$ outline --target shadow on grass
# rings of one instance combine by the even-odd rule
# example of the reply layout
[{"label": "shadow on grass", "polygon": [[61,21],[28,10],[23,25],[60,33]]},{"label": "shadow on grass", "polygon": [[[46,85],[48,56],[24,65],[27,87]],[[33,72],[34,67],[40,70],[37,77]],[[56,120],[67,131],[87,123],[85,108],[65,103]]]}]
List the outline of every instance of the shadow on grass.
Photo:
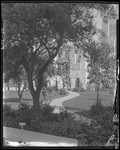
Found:
[{"label": "shadow on grass", "polygon": [[[90,100],[91,102],[91,100],[96,101],[96,98],[86,98],[86,100]],[[101,98],[98,100],[103,101],[108,101],[104,98]]]},{"label": "shadow on grass", "polygon": [[[4,102],[20,102],[19,98],[7,98],[9,99],[4,99]],[[23,101],[32,101],[32,99],[23,99]]]},{"label": "shadow on grass", "polygon": [[[4,98],[4,102],[20,102],[19,98]],[[66,95],[54,95],[50,98],[55,99],[61,98],[66,96],[68,95]],[[23,98],[22,100],[26,102],[27,101],[33,101],[33,99],[31,99]]]}]

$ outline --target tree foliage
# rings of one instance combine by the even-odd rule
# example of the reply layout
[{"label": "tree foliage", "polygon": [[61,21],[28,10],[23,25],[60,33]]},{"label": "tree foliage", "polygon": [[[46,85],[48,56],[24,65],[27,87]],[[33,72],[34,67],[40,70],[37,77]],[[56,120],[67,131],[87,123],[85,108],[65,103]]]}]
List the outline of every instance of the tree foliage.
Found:
[{"label": "tree foliage", "polygon": [[63,43],[67,41],[71,41],[75,42],[85,40],[88,38],[92,37],[96,30],[93,26],[92,22],[93,18],[93,14],[91,13],[91,9],[97,8],[101,11],[108,9],[110,7],[108,4],[104,5],[95,4],[93,5],[89,4],[63,3],[9,3],[5,4],[2,4],[3,31],[4,53],[4,64],[5,72],[8,70],[9,66],[15,68],[14,73],[17,73],[21,65],[24,68],[27,74],[27,78],[30,92],[33,98],[34,114],[38,115],[39,105],[39,98],[41,90],[45,83],[44,75],[49,65],[57,55]]},{"label": "tree foliage", "polygon": [[[85,56],[87,59],[88,65],[87,69],[89,76],[88,74],[89,83],[95,83],[97,86],[97,93],[100,89],[100,84],[102,83],[104,87],[109,88],[110,88],[110,84],[114,82],[112,81],[115,81],[115,58],[113,54],[113,47],[112,47],[107,43],[100,43],[93,41],[91,43],[87,44],[86,45],[84,48]],[[98,100],[100,98],[97,98],[97,102]],[[98,94],[97,96],[99,96]]]}]

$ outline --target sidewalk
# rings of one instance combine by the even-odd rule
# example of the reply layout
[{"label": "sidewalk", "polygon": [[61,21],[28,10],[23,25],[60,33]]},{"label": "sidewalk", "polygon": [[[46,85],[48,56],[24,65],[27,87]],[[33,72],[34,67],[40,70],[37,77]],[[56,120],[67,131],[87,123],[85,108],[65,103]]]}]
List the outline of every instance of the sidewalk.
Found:
[{"label": "sidewalk", "polygon": [[[3,127],[3,139],[4,137],[6,141],[7,140],[9,145],[12,146],[43,146],[41,147],[46,146],[78,146],[78,140],[74,139],[67,138],[58,136],[54,136],[52,135],[46,134],[24,130],[13,128],[7,127]],[[20,142],[19,144],[20,140],[21,142],[21,145]],[[26,142],[24,143],[22,143],[22,142]]]},{"label": "sidewalk", "polygon": [[75,92],[69,91],[69,95],[61,98],[55,99],[51,101],[50,105],[53,106],[63,107],[62,102],[63,104],[63,100],[64,101],[71,99],[75,97],[78,97],[79,95],[80,94]]}]

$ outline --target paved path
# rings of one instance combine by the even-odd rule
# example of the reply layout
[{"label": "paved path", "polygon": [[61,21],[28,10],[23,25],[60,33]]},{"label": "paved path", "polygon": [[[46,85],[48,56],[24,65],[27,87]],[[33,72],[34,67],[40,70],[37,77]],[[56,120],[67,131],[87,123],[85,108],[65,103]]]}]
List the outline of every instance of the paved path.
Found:
[{"label": "paved path", "polygon": [[[26,130],[17,129],[8,127],[3,127],[3,137],[8,141],[9,145],[14,146],[78,146],[78,141],[76,139],[72,139],[58,136],[55,136],[47,134],[40,133],[28,131]],[[26,142],[26,144],[22,143],[18,143],[19,141],[24,142]]]},{"label": "paved path", "polygon": [[53,106],[63,107],[62,102],[63,104],[63,100],[64,101],[71,99],[75,97],[78,97],[79,95],[80,94],[75,92],[69,91],[69,95],[61,98],[55,99],[51,101],[50,105]]},{"label": "paved path", "polygon": [[[69,95],[62,98],[60,98],[53,100],[52,101],[50,105],[52,106],[56,106],[55,107],[54,113],[59,113],[61,108],[65,109],[64,108],[62,104],[64,101],[71,99],[75,97],[78,97],[79,95],[80,94],[75,92],[69,91]],[[91,119],[89,118],[83,117],[85,116],[81,116],[77,114],[76,115],[74,111],[70,110],[71,111],[67,111],[72,114],[73,114],[73,117],[74,115],[76,122],[78,120],[84,122],[86,122],[89,126],[91,122]]]}]

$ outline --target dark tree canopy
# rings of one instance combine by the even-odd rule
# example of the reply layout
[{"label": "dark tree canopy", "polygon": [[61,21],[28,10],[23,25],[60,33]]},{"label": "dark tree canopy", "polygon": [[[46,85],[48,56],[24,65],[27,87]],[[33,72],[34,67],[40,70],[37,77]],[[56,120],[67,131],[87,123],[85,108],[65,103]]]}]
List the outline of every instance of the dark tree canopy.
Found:
[{"label": "dark tree canopy", "polygon": [[[85,3],[87,4],[81,3],[7,3],[2,4],[3,31],[4,47],[4,58],[3,63],[4,67],[4,72],[7,72],[12,69],[16,76],[17,71],[19,75],[19,69],[21,65],[24,68],[27,74],[27,78],[30,92],[33,97],[33,105],[35,109],[39,107],[39,98],[41,90],[44,85],[44,75],[49,65],[57,55],[59,51],[62,44],[68,41],[76,42],[80,43],[88,38],[92,38],[93,34],[95,34],[96,30],[94,27],[92,22],[93,18],[93,14],[91,13],[91,9],[96,9],[100,11],[105,12],[112,5],[106,4],[93,4]],[[35,80],[36,82],[35,87],[33,81]]]}]

